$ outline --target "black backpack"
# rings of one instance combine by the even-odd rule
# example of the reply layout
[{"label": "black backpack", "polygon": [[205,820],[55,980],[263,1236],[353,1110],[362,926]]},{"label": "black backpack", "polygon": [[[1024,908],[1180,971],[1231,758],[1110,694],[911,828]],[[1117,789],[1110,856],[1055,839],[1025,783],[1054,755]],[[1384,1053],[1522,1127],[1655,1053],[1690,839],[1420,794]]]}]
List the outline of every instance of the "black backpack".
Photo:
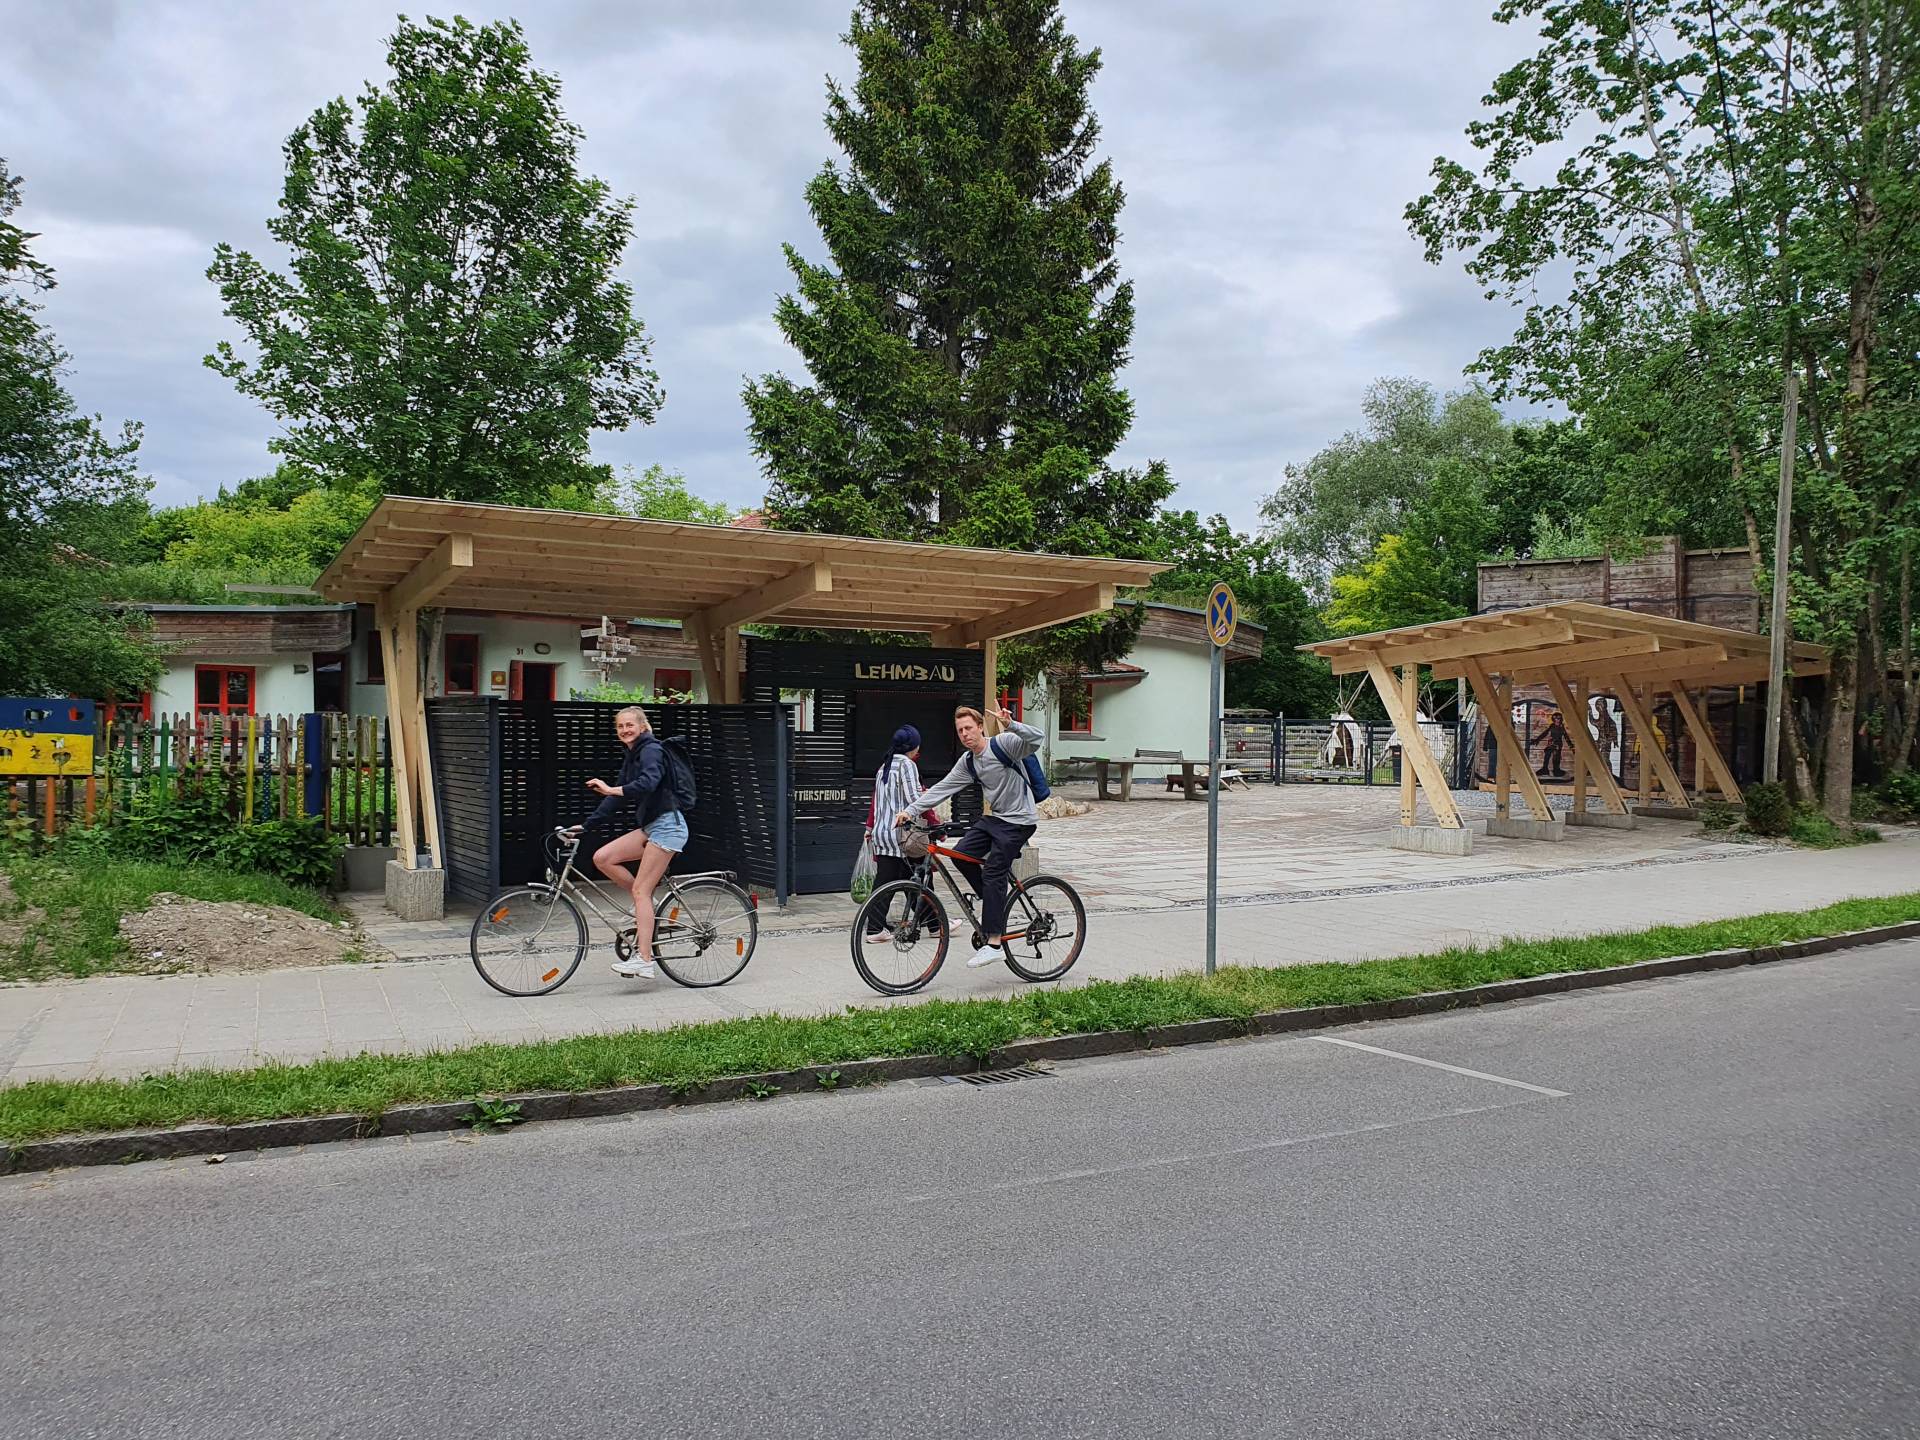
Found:
[{"label": "black backpack", "polygon": [[662,740],[665,764],[665,784],[677,810],[684,812],[694,809],[698,801],[698,789],[691,756],[685,740],[677,735]]}]

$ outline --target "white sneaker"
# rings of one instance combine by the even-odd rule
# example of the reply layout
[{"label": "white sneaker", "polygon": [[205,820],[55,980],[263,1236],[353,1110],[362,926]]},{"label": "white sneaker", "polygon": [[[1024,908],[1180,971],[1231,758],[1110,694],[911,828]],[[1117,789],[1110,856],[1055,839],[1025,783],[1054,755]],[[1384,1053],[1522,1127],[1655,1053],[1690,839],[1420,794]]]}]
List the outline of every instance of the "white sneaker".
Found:
[{"label": "white sneaker", "polygon": [[657,979],[657,970],[654,962],[635,957],[623,962],[614,962],[610,967],[614,973],[626,978]]},{"label": "white sneaker", "polygon": [[966,963],[969,968],[978,968],[1001,962],[1003,958],[1002,952],[997,946],[983,945],[970,956]]}]

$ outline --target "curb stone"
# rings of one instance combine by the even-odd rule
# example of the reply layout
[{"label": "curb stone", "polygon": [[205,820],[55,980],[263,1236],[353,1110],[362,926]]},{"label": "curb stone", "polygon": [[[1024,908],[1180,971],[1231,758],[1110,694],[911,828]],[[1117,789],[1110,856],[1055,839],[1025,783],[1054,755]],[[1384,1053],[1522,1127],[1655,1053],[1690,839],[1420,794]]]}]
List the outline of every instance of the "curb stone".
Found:
[{"label": "curb stone", "polygon": [[[1869,945],[1920,937],[1920,920],[1774,945],[1647,960],[1626,965],[1498,981],[1476,986],[1357,1004],[1310,1007],[1120,1031],[1022,1039],[996,1049],[974,1066],[952,1056],[927,1055],[849,1060],[779,1072],[723,1077],[700,1083],[635,1085],[580,1092],[528,1092],[488,1098],[520,1105],[523,1122],[595,1117],[746,1098],[771,1087],[767,1097],[851,1088],[877,1082],[932,1078],[967,1069],[1000,1069],[1041,1060],[1084,1058],[1413,1017],[1591,989],[1816,956]],[[30,1141],[0,1149],[0,1174],[105,1165],[450,1130],[469,1124],[476,1108],[469,1101],[395,1105],[376,1116],[338,1114],[224,1124],[206,1123]],[[820,1083],[838,1071],[838,1082]]]}]

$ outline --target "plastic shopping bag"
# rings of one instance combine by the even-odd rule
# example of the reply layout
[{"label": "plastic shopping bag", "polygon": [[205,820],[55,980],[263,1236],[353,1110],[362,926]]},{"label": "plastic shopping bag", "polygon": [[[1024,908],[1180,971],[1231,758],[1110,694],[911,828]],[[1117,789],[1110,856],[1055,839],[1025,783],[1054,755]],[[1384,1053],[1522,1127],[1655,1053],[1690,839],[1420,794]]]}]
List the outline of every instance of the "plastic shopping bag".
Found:
[{"label": "plastic shopping bag", "polygon": [[874,889],[877,872],[871,829],[863,833],[862,841],[853,866],[849,889],[850,897],[856,906],[864,904]]}]

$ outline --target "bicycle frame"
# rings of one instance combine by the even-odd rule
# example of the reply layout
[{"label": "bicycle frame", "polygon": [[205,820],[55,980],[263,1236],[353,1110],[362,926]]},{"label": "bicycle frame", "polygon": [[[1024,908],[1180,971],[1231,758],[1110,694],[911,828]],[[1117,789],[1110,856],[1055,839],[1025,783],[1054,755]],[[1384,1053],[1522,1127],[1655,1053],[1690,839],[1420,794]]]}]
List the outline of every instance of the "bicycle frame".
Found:
[{"label": "bicycle frame", "polygon": [[[621,905],[603,880],[577,869],[576,863],[581,847],[581,836],[565,840],[561,868],[557,875],[550,870],[548,882],[556,892],[584,905],[612,934],[616,941],[634,923],[630,905]],[[670,870],[662,875],[660,883],[675,903],[684,906],[686,902]],[[714,871],[691,873],[677,878],[688,880],[718,876],[730,883],[737,883],[733,872]],[[610,914],[599,902],[612,907]]]},{"label": "bicycle frame", "polygon": [[[930,891],[934,891],[933,879],[936,875],[944,880],[949,891],[958,903],[975,931],[979,932],[982,917],[976,907],[980,900],[970,889],[960,886],[949,869],[937,862],[942,858],[973,865],[984,865],[984,859],[930,841],[927,855],[916,866],[914,877]],[[1025,913],[1031,917],[1032,909],[1019,882],[1009,877],[1009,912],[1016,901]],[[1009,930],[1003,935],[1007,939],[1019,938],[1027,933],[1024,928],[1017,931]],[[1003,937],[990,937],[996,941]]]}]

